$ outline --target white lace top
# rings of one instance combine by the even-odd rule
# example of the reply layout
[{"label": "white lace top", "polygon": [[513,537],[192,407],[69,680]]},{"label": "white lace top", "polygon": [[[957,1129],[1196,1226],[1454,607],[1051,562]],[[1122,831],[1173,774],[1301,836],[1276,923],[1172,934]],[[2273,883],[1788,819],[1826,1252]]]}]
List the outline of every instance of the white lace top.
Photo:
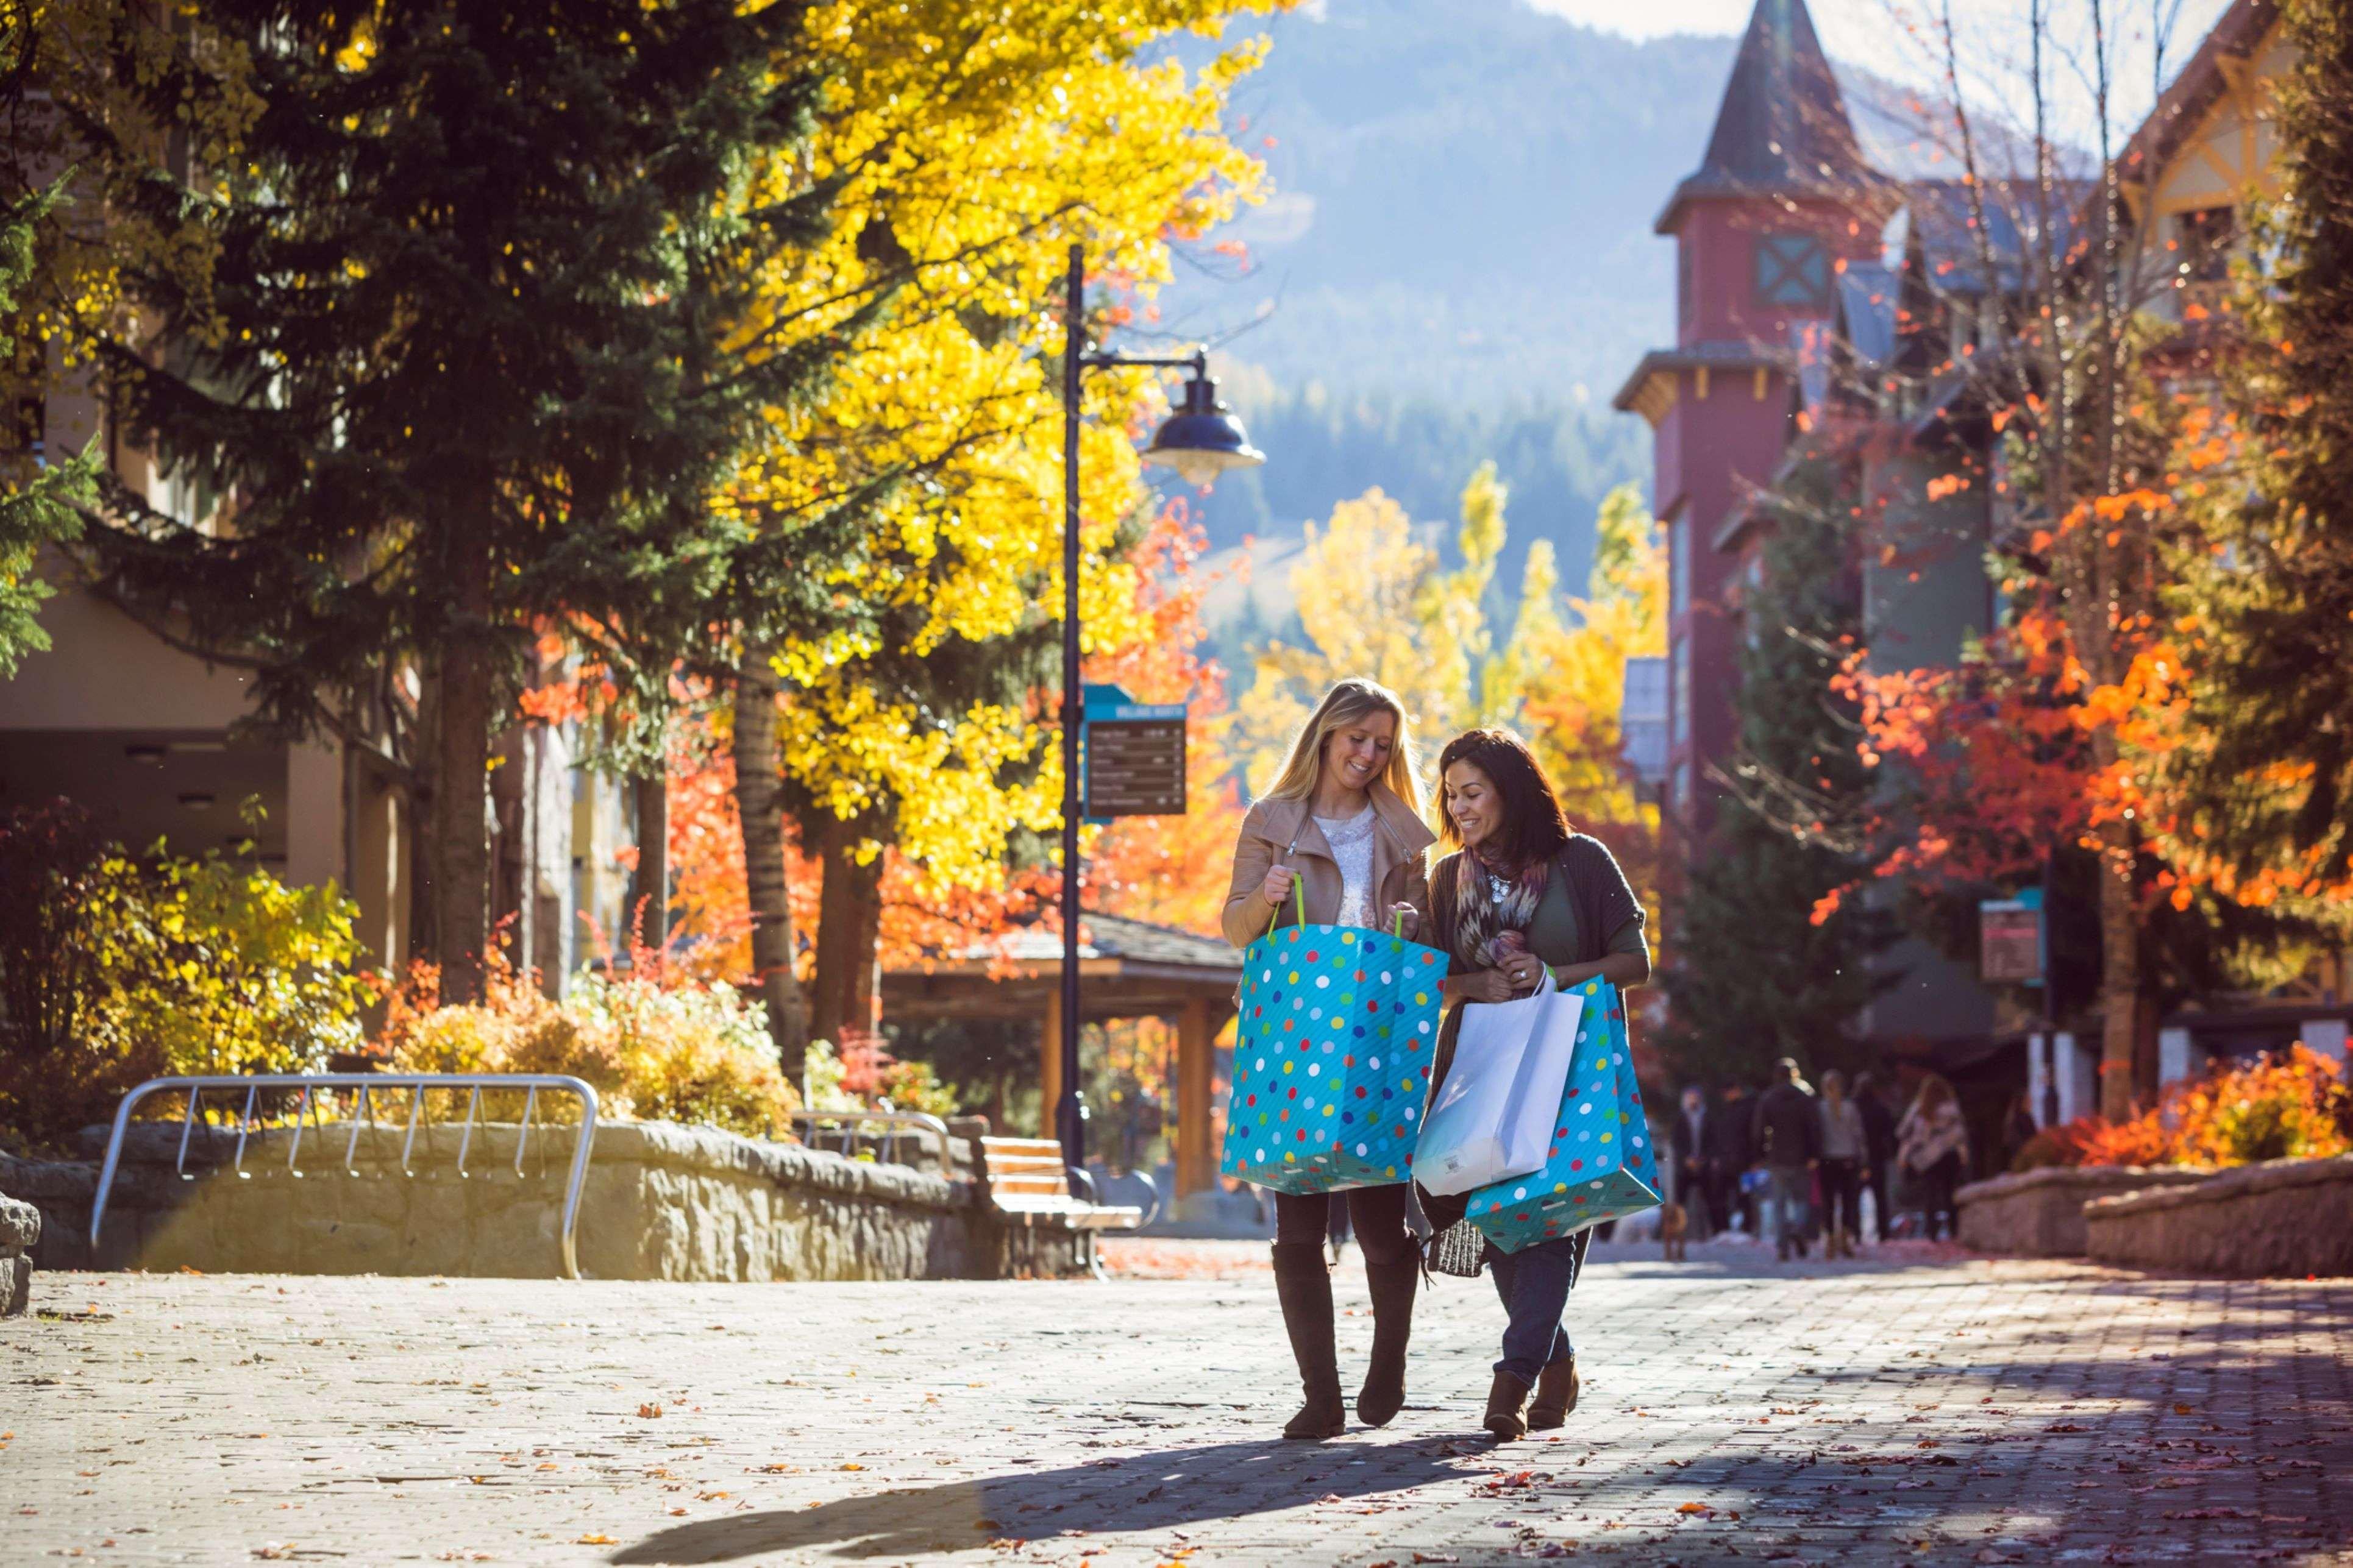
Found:
[{"label": "white lace top", "polygon": [[1375,819],[1374,807],[1368,803],[1358,814],[1346,819],[1318,817],[1314,819],[1333,850],[1343,877],[1344,889],[1336,924],[1368,928],[1374,924],[1372,874],[1372,857]]}]

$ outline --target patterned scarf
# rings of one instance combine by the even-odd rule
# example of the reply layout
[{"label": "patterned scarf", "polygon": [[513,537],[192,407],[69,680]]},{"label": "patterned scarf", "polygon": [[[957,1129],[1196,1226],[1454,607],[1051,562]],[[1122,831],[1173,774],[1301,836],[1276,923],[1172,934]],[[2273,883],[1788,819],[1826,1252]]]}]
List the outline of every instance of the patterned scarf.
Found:
[{"label": "patterned scarf", "polygon": [[[1551,868],[1545,858],[1514,871],[1500,870],[1482,859],[1475,849],[1466,847],[1455,857],[1451,908],[1451,952],[1459,961],[1475,969],[1499,967],[1506,957],[1528,951],[1525,933],[1545,895]],[[1502,886],[1502,898],[1495,896],[1498,883]]]}]

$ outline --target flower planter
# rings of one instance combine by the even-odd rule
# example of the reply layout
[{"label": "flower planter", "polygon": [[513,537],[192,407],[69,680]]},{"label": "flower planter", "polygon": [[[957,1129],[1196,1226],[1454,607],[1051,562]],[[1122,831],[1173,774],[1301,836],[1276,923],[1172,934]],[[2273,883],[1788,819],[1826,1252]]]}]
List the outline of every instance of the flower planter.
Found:
[{"label": "flower planter", "polygon": [[2353,1277],[2353,1155],[2316,1160],[2282,1160],[2221,1172],[2194,1184],[2105,1198],[2085,1205],[2089,1256],[2095,1261],[2137,1268],[2242,1278]]},{"label": "flower planter", "polygon": [[2083,1166],[2052,1167],[1997,1177],[1961,1187],[1957,1194],[1959,1237],[1965,1246],[1980,1252],[2029,1257],[2077,1257],[2086,1254],[2087,1237],[2083,1210],[2089,1200],[2195,1183],[2212,1173],[2201,1168],[2182,1166]]}]

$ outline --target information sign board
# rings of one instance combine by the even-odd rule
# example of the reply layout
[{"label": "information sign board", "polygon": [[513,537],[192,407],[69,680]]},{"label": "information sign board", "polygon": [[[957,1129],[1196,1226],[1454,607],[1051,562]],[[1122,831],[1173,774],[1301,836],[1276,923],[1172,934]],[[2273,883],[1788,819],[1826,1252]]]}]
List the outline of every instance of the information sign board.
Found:
[{"label": "information sign board", "polygon": [[1182,816],[1187,810],[1187,704],[1140,704],[1126,700],[1126,693],[1116,687],[1090,686],[1086,693],[1082,775],[1085,816],[1095,819],[1139,816]]},{"label": "information sign board", "polygon": [[2044,973],[2042,912],[2040,889],[2031,889],[2031,897],[1980,900],[1980,976],[1986,983],[2041,984]]}]

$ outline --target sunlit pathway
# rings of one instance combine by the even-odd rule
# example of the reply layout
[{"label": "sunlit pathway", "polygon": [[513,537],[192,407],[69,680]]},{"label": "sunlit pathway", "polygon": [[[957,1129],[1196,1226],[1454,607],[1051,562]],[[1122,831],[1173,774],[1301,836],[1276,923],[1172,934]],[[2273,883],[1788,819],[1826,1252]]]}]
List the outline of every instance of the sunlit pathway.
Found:
[{"label": "sunlit pathway", "polygon": [[[0,1561],[681,1563],[856,1561],[1398,1564],[1603,1555],[1631,1563],[2353,1563],[2353,1283],[2168,1280],[2039,1263],[1778,1267],[1718,1257],[1675,1268],[1625,1253],[1589,1270],[1572,1307],[1587,1392],[1564,1435],[1497,1449],[1475,1431],[1501,1315],[1486,1282],[1443,1281],[1423,1300],[1409,1406],[1394,1427],[1312,1446],[1273,1436],[1295,1393],[1268,1278],[1254,1269],[1106,1283],[748,1286],[51,1275],[36,1279],[37,1317],[0,1326]],[[1370,1319],[1346,1317],[1343,1359],[1360,1367]],[[1365,1305],[1354,1258],[1342,1275],[1344,1307]]]}]

